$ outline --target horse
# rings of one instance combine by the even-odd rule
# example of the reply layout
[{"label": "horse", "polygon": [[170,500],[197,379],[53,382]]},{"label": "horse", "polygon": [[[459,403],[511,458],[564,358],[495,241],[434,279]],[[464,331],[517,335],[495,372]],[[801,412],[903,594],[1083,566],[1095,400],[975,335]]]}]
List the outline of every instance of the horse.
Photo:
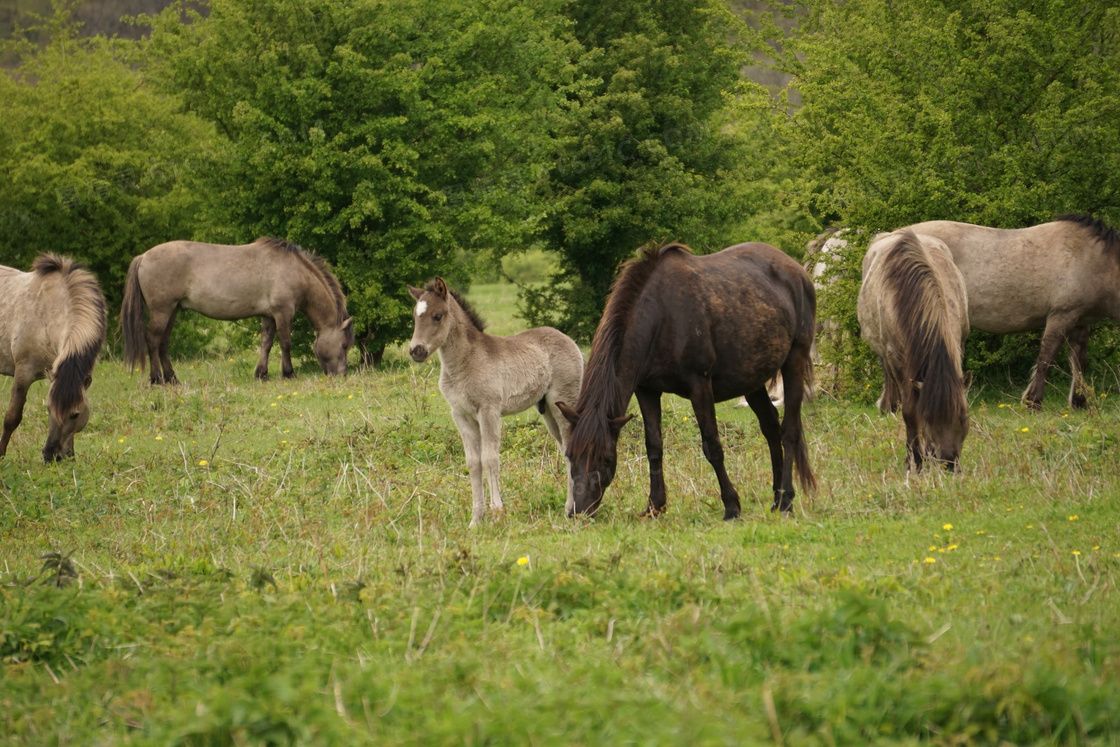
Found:
[{"label": "horse", "polygon": [[1051,222],[1020,229],[999,229],[949,221],[929,221],[907,227],[915,232],[944,240],[963,277],[969,300],[969,320],[974,330],[1002,334],[1022,332],[1045,328],[1033,377],[1022,397],[1030,409],[1040,410],[1047,377],[1063,341],[1069,345],[1072,380],[1068,398],[1071,408],[1086,408],[1087,402],[1083,377],[1087,361],[1087,345],[1091,324],[1104,318],[1120,321],[1120,233],[1101,221],[1085,215],[1063,214]]},{"label": "horse", "polygon": [[969,302],[961,272],[954,264],[949,250],[943,241],[905,229],[875,236],[863,260],[863,279],[856,307],[863,337],[882,360],[885,376],[892,390],[899,393],[906,430],[908,461],[916,472],[921,468],[926,453],[952,471],[958,470],[961,449],[969,428],[967,393],[969,383],[962,371],[963,350],[969,331]]},{"label": "horse", "polygon": [[[727,475],[714,404],[745,394],[767,441],[771,460],[774,499],[772,510],[790,514],[793,499],[792,466],[796,462],[802,489],[816,488],[800,420],[805,384],[813,376],[810,354],[815,328],[815,292],[811,279],[797,262],[774,247],[759,243],[739,244],[707,256],[697,256],[684,244],[673,243],[657,248],[649,245],[623,266],[614,283],[592,344],[583,387],[577,403],[558,406],[573,427],[567,452],[572,468],[576,514],[595,514],[616,471],[618,434],[632,416],[626,413],[631,396],[636,394],[643,421],[650,476],[649,500],[644,516],[657,516],[666,510],[666,492],[662,468],[661,397],[666,391],[691,401],[701,434],[703,451],[718,479],[725,521],[741,515],[739,496]],[[787,384],[784,420],[767,396],[766,383],[779,370]]]},{"label": "horse", "polygon": [[[254,377],[268,381],[268,359],[274,339],[279,336],[283,378],[295,377],[290,355],[292,318],[297,310],[305,313],[315,331],[314,354],[326,375],[344,375],[347,370],[347,352],[354,343],[353,319],[347,314],[345,298],[339,283],[322,258],[286,240],[265,237],[247,245],[231,246],[188,241],[174,241],[158,245],[132,259],[128,272],[121,314],[125,360],[130,368],[142,367],[146,356],[150,363],[150,384],[178,383],[169,356],[170,334],[180,307],[215,319],[233,320],[256,316],[262,317],[261,350]],[[150,313],[146,333],[143,326],[143,308],[145,303]]]},{"label": "horse", "polygon": [[[535,404],[549,432],[565,454],[571,428],[558,409],[559,401],[575,401],[579,395],[583,371],[583,355],[574,341],[552,327],[533,328],[504,338],[486,333],[484,321],[464,298],[437,276],[424,289],[408,286],[409,293],[417,301],[414,311],[414,330],[409,346],[409,356],[419,364],[438,352],[441,365],[439,388],[448,403],[462,441],[470,477],[472,494],[472,528],[485,518],[486,508],[483,473],[489,490],[491,510],[500,511],[503,507],[499,484],[499,464],[501,417],[521,412]],[[569,461],[566,509],[570,512],[574,505]]]},{"label": "horse", "polygon": [[4,418],[0,447],[0,457],[5,456],[11,436],[22,420],[28,389],[33,382],[46,378],[50,381],[48,396],[49,430],[42,456],[46,463],[74,456],[74,436],[87,425],[90,413],[86,391],[92,383],[92,372],[106,337],[106,304],[96,277],[70,258],[45,253],[36,258],[29,273],[0,265],[0,373],[14,377],[9,406]]}]

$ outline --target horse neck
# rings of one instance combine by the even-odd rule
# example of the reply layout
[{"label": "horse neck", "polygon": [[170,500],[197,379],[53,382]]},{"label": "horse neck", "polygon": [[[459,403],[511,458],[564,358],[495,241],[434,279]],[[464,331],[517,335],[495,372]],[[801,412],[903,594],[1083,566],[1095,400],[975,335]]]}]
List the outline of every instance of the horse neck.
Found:
[{"label": "horse neck", "polygon": [[308,318],[315,330],[338,325],[342,320],[340,316],[336,300],[326,280],[315,271],[309,268],[301,309]]},{"label": "horse neck", "polygon": [[642,303],[629,314],[630,322],[609,334],[611,344],[600,349],[594,349],[585,371],[583,389],[588,394],[581,410],[597,410],[605,412],[607,417],[612,418],[623,415],[636,388],[645,370],[656,331],[658,312],[652,308],[642,309]]},{"label": "horse neck", "polygon": [[476,352],[480,349],[478,344],[485,333],[477,329],[468,317],[466,313],[450,295],[448,301],[449,316],[447,320],[451,325],[447,338],[438,349],[443,374],[453,375],[469,368]]}]

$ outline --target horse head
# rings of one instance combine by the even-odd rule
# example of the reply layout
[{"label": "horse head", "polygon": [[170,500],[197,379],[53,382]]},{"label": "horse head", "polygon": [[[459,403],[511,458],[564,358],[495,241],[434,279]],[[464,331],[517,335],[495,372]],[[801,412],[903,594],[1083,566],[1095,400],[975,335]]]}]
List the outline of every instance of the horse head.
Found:
[{"label": "horse head", "polygon": [[325,374],[330,376],[346,374],[348,366],[347,359],[348,350],[354,345],[355,341],[352,317],[346,317],[338,326],[325,326],[317,331],[313,347],[314,354]]},{"label": "horse head", "polygon": [[89,401],[85,391],[92,384],[92,377],[87,375],[79,400],[62,412],[58,412],[55,407],[48,407],[49,417],[48,439],[42,451],[43,462],[60,461],[74,456],[74,436],[82,431],[89,421],[90,415]]},{"label": "horse head", "polygon": [[417,302],[414,312],[414,332],[409,345],[409,355],[415,362],[420,363],[424,361],[444,344],[451,330],[450,315],[449,290],[442,278],[437,277],[429,285],[427,290],[408,286],[409,292]]},{"label": "horse head", "polygon": [[557,402],[557,407],[572,426],[566,454],[571,466],[571,482],[567,510],[569,516],[580,514],[594,515],[598,511],[604,492],[613,480],[617,466],[617,443],[622,427],[634,416],[626,415],[610,418],[590,412],[587,417],[562,402]]},{"label": "horse head", "polygon": [[[949,472],[958,472],[961,452],[970,428],[970,418],[967,400],[967,391],[971,382],[971,374],[966,374],[962,381],[963,387],[952,395],[947,410],[934,417],[920,420],[921,439],[928,457],[938,462]],[[922,387],[920,382],[912,382],[916,389],[920,391]]]}]

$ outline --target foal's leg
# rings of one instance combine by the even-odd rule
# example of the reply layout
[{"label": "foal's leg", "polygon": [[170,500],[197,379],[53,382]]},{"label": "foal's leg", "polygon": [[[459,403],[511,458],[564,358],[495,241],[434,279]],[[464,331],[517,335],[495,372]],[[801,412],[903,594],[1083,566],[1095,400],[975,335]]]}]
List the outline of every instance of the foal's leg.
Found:
[{"label": "foal's leg", "polygon": [[663,455],[661,392],[640,387],[635,390],[643,421],[647,459],[649,464],[650,484],[648,506],[642,517],[654,517],[664,512],[667,499],[662,463]]},{"label": "foal's leg", "polygon": [[691,401],[701,434],[703,453],[715,471],[720,485],[721,499],[725,508],[724,520],[730,520],[740,516],[741,508],[739,497],[728,476],[724,466],[724,455],[719,436],[710,379],[704,378],[693,387]]},{"label": "foal's leg", "polygon": [[496,406],[487,406],[480,409],[478,415],[481,440],[481,460],[490,494],[490,508],[494,511],[501,511],[503,507],[500,491],[499,477],[500,467],[499,457],[500,453],[501,415],[500,409]]},{"label": "foal's leg", "polygon": [[782,495],[783,456],[781,432],[781,426],[776,407],[770,399],[765,389],[760,389],[747,397],[747,401],[758,420],[760,429],[767,442],[771,459],[772,477],[773,503],[771,509],[772,513],[782,508]]},{"label": "foal's leg", "polygon": [[1048,317],[1041,344],[1034,376],[1030,385],[1024,394],[1024,399],[1030,409],[1040,410],[1044,392],[1046,379],[1055,360],[1058,350],[1076,324],[1077,315],[1070,313]]},{"label": "foal's leg", "polygon": [[17,368],[12,387],[9,406],[4,418],[2,436],[0,436],[0,458],[5,455],[12,434],[21,423],[28,389],[33,380],[32,376],[25,370]]},{"label": "foal's leg", "polygon": [[462,440],[470,479],[472,495],[472,518],[469,526],[477,526],[484,518],[486,509],[482,475],[481,440],[479,424],[471,415],[453,410],[452,415]]},{"label": "foal's leg", "polygon": [[1078,325],[1071,330],[1066,337],[1069,348],[1069,357],[1071,368],[1072,379],[1069,397],[1069,403],[1072,408],[1083,409],[1087,407],[1087,393],[1084,380],[1084,372],[1087,366],[1087,346],[1090,331],[1088,325]]},{"label": "foal's leg", "polygon": [[567,444],[570,437],[571,425],[558,409],[553,402],[548,401],[544,410],[541,414],[549,433],[558,444],[566,466],[567,490],[565,507],[566,515],[571,515],[574,511],[574,486],[571,476],[571,463],[567,456]]},{"label": "foal's leg", "polygon": [[271,349],[276,334],[277,328],[275,320],[271,317],[262,315],[261,319],[262,325],[260,355],[254,374],[256,379],[263,381],[268,381],[268,362]]}]

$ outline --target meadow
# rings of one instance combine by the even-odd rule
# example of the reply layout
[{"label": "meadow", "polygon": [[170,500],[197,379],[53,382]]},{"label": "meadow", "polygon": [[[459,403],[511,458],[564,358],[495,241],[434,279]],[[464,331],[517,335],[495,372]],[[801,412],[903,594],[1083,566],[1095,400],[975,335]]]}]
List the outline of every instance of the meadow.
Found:
[{"label": "meadow", "polygon": [[[1040,414],[1017,403],[1025,381],[975,388],[961,474],[905,472],[902,422],[868,406],[821,396],[803,414],[820,491],[796,496],[793,520],[772,516],[766,448],[750,410],[717,406],[729,471],[743,499],[744,516],[727,524],[688,403],[665,396],[667,515],[641,520],[648,484],[641,427],[637,421],[622,431],[619,472],[596,519],[564,517],[564,463],[534,411],[503,421],[503,515],[469,531],[470,489],[458,436],[437,386],[438,364],[412,365],[398,348],[378,368],[327,380],[304,349],[295,380],[253,381],[254,350],[179,362],[180,386],[155,388],[110,357],[96,368],[90,425],[76,438],[76,460],[44,466],[45,384],[35,384],[22,425],[0,467],[0,738],[5,745],[482,744],[1113,744],[1120,736],[1120,499],[1116,376],[1097,378],[1089,411],[1068,411],[1057,373]],[[516,328],[509,286],[475,286],[469,296],[500,332]]]}]

